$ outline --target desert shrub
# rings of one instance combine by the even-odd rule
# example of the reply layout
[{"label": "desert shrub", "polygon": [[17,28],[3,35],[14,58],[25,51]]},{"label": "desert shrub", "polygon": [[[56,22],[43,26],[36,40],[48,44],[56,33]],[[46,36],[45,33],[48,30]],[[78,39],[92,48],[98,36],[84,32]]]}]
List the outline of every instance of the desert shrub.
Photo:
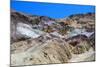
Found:
[{"label": "desert shrub", "polygon": [[32,24],[34,24],[38,25],[40,21],[38,20],[40,19],[34,19],[33,21],[32,19]]}]

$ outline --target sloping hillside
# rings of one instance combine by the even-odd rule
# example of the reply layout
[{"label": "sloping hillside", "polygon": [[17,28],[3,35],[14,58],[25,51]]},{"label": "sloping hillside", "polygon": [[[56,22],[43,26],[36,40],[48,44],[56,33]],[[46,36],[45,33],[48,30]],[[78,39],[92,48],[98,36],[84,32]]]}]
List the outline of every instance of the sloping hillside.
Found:
[{"label": "sloping hillside", "polygon": [[67,63],[71,62],[88,61],[94,61],[95,59],[95,23],[95,15],[94,13],[80,14],[72,15],[67,18],[58,19],[54,19],[47,17],[43,16],[29,15],[25,15],[25,14],[14,11],[12,11],[11,14],[11,64],[12,66],[19,65],[25,65],[40,64],[57,63]]}]

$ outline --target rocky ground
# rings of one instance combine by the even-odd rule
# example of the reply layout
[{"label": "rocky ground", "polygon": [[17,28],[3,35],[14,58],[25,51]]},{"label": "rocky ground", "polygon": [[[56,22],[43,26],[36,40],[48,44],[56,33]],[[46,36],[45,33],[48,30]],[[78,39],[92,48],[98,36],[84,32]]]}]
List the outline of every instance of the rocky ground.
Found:
[{"label": "rocky ground", "polygon": [[47,17],[43,16],[39,16],[33,15],[34,16],[29,15],[25,15],[25,14],[14,11],[11,11],[11,66],[22,65],[26,65],[43,64],[61,63],[79,62],[88,61],[94,61],[95,59],[95,15],[94,13],[80,14],[72,15],[67,18],[61,19],[54,19]]}]

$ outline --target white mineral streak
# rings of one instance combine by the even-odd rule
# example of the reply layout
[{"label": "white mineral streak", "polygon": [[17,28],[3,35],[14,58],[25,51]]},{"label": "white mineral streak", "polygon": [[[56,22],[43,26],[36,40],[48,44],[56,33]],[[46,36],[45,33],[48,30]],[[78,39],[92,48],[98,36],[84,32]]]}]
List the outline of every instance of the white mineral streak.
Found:
[{"label": "white mineral streak", "polygon": [[36,38],[40,36],[42,34],[44,33],[39,30],[33,29],[32,28],[30,25],[22,23],[18,23],[17,31],[21,34],[31,38]]}]

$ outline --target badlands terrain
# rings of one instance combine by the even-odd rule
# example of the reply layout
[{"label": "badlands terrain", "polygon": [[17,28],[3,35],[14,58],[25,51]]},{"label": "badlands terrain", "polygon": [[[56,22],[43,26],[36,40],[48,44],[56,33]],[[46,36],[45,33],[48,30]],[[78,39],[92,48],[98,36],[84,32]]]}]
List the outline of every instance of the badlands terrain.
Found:
[{"label": "badlands terrain", "polygon": [[48,17],[45,16],[29,15],[14,11],[13,9],[11,12],[11,48],[11,66],[24,65],[29,65],[42,64],[46,64],[63,63],[77,62],[94,61],[95,59],[95,13],[77,14],[71,15],[71,16],[59,19],[55,19]]}]

